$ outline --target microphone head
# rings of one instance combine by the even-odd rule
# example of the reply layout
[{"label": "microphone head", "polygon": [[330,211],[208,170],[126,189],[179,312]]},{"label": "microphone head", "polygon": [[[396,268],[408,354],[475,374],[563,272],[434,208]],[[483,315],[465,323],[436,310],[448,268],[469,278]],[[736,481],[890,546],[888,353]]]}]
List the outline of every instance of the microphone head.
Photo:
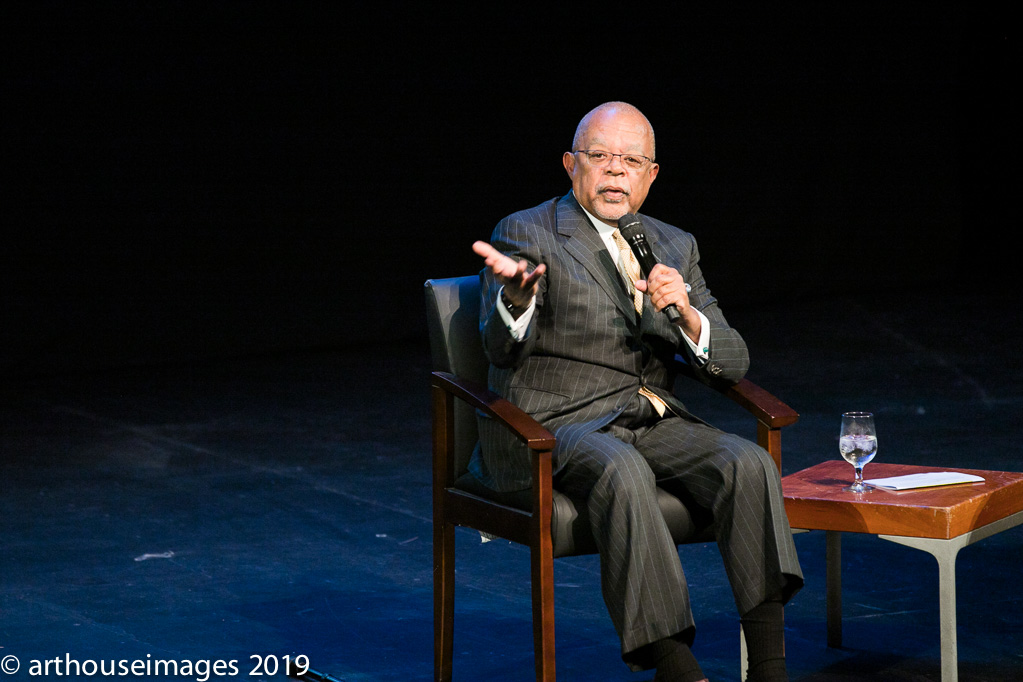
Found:
[{"label": "microphone head", "polygon": [[636,214],[628,213],[618,219],[618,226],[621,233],[626,240],[630,242],[636,238],[645,239],[642,223]]}]

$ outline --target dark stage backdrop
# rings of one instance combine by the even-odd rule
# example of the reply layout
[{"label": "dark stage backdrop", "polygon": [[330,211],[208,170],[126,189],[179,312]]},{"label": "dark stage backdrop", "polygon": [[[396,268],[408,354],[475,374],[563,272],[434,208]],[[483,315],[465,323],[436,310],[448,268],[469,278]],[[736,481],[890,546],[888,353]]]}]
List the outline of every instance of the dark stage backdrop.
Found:
[{"label": "dark stage backdrop", "polygon": [[4,214],[0,372],[48,371],[423,339],[422,281],[474,272],[480,267],[469,247],[506,214],[564,193],[569,185],[559,162],[580,116],[601,101],[620,98],[640,106],[655,125],[662,171],[643,210],[697,234],[709,283],[727,308],[854,293],[870,297],[946,286],[997,294],[1002,284],[992,257],[1004,254],[1009,55],[1018,52],[1018,37],[1001,18],[932,3],[800,3],[771,8],[585,11],[416,8],[402,3],[374,3],[374,10],[342,10],[333,3],[30,3],[4,5]]}]

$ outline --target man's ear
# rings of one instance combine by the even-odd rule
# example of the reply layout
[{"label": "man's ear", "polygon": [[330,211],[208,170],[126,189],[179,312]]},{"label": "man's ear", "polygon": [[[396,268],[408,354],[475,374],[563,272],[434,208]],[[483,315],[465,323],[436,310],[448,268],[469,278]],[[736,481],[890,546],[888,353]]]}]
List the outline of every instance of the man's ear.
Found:
[{"label": "man's ear", "polygon": [[576,162],[576,157],[572,152],[566,151],[563,156],[563,166],[570,177],[574,177],[574,173]]}]

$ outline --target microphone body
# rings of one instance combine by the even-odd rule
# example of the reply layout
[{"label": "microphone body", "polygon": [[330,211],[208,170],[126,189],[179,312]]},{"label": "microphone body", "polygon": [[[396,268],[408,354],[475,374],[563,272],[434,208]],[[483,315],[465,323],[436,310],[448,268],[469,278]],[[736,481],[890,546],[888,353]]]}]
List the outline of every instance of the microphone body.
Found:
[{"label": "microphone body", "polygon": [[[650,272],[658,262],[654,256],[647,241],[642,223],[636,214],[628,213],[619,218],[618,223],[619,230],[633,252],[645,277],[649,276]],[[670,304],[662,310],[673,324],[680,320],[680,314],[674,304]],[[687,291],[691,290],[690,284],[686,284]]]}]

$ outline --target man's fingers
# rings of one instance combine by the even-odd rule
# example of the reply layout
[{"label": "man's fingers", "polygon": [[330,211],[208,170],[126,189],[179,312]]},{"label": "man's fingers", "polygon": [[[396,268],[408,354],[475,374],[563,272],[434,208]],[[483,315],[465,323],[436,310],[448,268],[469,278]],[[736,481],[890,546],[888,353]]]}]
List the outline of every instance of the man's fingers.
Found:
[{"label": "man's fingers", "polygon": [[486,242],[477,241],[471,246],[476,254],[484,258],[487,266],[491,268],[495,275],[507,283],[522,289],[528,289],[533,287],[545,271],[545,267],[542,263],[536,268],[527,273],[529,265],[525,260],[518,261],[505,255]]},{"label": "man's fingers", "polygon": [[652,304],[659,310],[670,304],[674,304],[681,310],[688,306],[688,293],[690,289],[676,269],[658,263],[651,271],[646,279],[638,281],[636,286],[638,290],[650,295]]},{"label": "man's fingers", "polygon": [[523,289],[534,287],[545,271],[545,264],[541,263],[532,271],[523,278],[522,285]]},{"label": "man's fingers", "polygon": [[503,255],[487,242],[481,241],[475,241],[472,246],[474,252],[478,255],[484,258],[489,258],[494,255]]},{"label": "man's fingers", "polygon": [[506,256],[486,242],[480,241],[476,241],[472,246],[475,253],[485,259],[485,264],[492,269],[495,274],[501,277],[510,278],[514,278],[519,270],[519,265],[517,261]]},{"label": "man's fingers", "polygon": [[487,265],[492,268],[496,265],[500,265],[506,258],[503,254],[487,243],[482,241],[475,241],[472,246],[475,253],[484,258]]}]

